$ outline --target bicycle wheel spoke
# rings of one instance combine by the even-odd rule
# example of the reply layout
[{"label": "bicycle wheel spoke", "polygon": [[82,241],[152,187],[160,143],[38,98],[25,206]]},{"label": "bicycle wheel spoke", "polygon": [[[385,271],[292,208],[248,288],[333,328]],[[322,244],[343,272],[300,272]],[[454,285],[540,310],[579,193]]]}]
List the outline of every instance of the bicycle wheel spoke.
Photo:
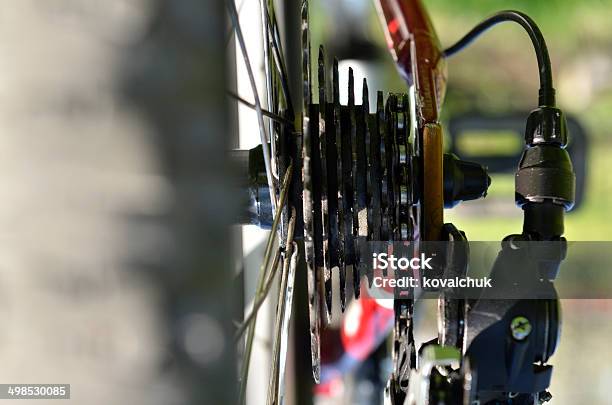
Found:
[{"label": "bicycle wheel spoke", "polygon": [[257,113],[260,136],[264,157],[267,178],[272,206],[275,212],[277,204],[276,202],[275,185],[272,173],[268,135],[265,129],[263,114],[259,96],[255,80],[243,35],[239,21],[235,3],[234,0],[228,0],[226,1],[231,21],[239,43],[253,93],[255,108]]},{"label": "bicycle wheel spoke", "polygon": [[281,350],[286,354],[286,341],[288,334],[288,320],[291,309],[295,271],[291,272],[291,263],[296,263],[296,257],[294,257],[293,252],[297,253],[297,249],[294,250],[293,238],[295,229],[296,215],[295,209],[292,209],[292,213],[288,228],[287,241],[287,249],[283,264],[283,268],[281,280],[279,301],[277,307],[274,333],[272,362],[271,366],[267,402],[268,405],[278,404],[280,375],[284,373],[280,366],[285,364],[284,359],[281,359]]},{"label": "bicycle wheel spoke", "polygon": [[[284,98],[287,105],[287,108],[291,115],[293,114],[293,106],[289,88],[289,79],[287,74],[286,65],[284,60],[282,48],[280,44],[280,36],[278,32],[274,10],[270,14],[269,10],[264,10],[262,18],[266,27],[266,36],[268,39],[268,48],[271,48],[273,52],[273,57],[281,86]],[[265,0],[260,0],[262,3],[262,8]]]},{"label": "bicycle wheel spoke", "polygon": [[[264,109],[261,110],[263,115],[280,124],[289,125],[293,125],[293,123],[287,119],[279,115]],[[256,106],[233,92],[228,90],[227,95],[236,100],[242,104],[254,110],[255,110]]]},{"label": "bicycle wheel spoke", "polygon": [[[276,239],[277,231],[281,217],[280,213],[286,201],[292,176],[293,164],[290,164],[286,172],[284,177],[278,205],[276,209],[272,226],[266,245],[263,262],[260,268],[255,295],[256,298],[262,294],[264,286],[264,276],[269,263],[273,244]],[[245,350],[241,372],[240,404],[244,403],[251,355],[257,317],[257,312],[255,312],[252,319],[249,324],[246,341]]]},{"label": "bicycle wheel spoke", "polygon": [[[225,37],[225,47],[227,48],[229,45],[235,31],[234,28],[234,24],[231,24],[230,28],[227,33]],[[237,7],[237,13],[239,17],[246,0],[241,0],[240,4]]]},{"label": "bicycle wheel spoke", "polygon": [[[272,66],[270,62],[270,34],[266,23],[268,14],[267,5],[265,0],[260,0],[260,9],[262,25],[263,53],[263,63],[265,74],[266,91],[267,105],[269,110],[275,113],[278,111],[274,88],[273,89],[274,78],[272,74]],[[272,141],[270,145],[271,151],[271,155],[276,158],[277,155],[275,137],[275,130],[274,123],[270,122],[268,127],[270,138]],[[272,163],[272,168],[274,176],[278,179],[278,170],[276,159]]]},{"label": "bicycle wheel spoke", "polygon": [[[284,315],[282,320],[280,350],[279,371],[278,396],[281,397],[284,392],[284,387],[286,364],[288,345],[289,331],[291,316],[291,310],[292,306],[296,272],[298,259],[298,246],[296,242],[293,242],[293,252],[290,259],[290,263],[288,277],[287,294]],[[282,399],[279,403],[283,403]]]},{"label": "bicycle wheel spoke", "polygon": [[252,310],[242,323],[238,325],[238,328],[235,334],[235,342],[239,341],[242,335],[255,318],[257,313],[261,306],[265,301],[268,295],[276,275],[281,255],[281,249],[280,247],[276,249],[275,256],[269,271],[261,294],[255,298]]}]

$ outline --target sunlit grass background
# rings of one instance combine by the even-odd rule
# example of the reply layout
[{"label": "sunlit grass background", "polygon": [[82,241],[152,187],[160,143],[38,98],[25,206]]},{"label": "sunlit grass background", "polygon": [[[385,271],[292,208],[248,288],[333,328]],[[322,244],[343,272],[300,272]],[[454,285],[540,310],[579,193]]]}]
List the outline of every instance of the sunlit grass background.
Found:
[{"label": "sunlit grass background", "polygon": [[[501,9],[516,9],[526,12],[538,23],[546,38],[552,62],[559,107],[576,117],[587,131],[590,143],[587,159],[587,181],[585,198],[581,207],[567,216],[566,235],[570,240],[608,240],[612,239],[612,99],[612,2],[596,0],[577,1],[563,0],[541,1],[486,1],[466,0],[459,2],[444,0],[430,0],[428,4],[442,43],[450,44],[483,17]],[[526,34],[513,24],[506,24],[493,29],[462,54],[449,61],[449,90],[444,113],[446,117],[473,109],[494,113],[515,110],[525,110],[534,107],[537,85],[537,69],[533,52]],[[460,208],[456,214],[448,212],[447,218],[456,222],[474,239],[492,240],[520,230],[522,218],[519,212],[503,217],[462,215]],[[491,198],[506,197],[511,206],[513,198],[512,177],[494,176],[489,195]]]}]

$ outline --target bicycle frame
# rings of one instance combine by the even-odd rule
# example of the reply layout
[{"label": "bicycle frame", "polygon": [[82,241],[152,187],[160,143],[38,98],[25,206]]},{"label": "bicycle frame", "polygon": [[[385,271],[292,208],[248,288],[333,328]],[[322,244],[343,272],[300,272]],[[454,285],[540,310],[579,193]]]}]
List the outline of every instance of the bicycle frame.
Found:
[{"label": "bicycle frame", "polygon": [[375,3],[383,24],[389,50],[401,75],[409,85],[414,86],[416,118],[418,122],[419,136],[416,147],[423,156],[421,173],[428,173],[427,181],[422,181],[423,189],[422,236],[424,240],[439,240],[443,223],[443,173],[442,162],[443,158],[442,131],[439,121],[439,113],[445,96],[447,75],[446,62],[437,35],[425,8],[420,0],[377,0]]}]

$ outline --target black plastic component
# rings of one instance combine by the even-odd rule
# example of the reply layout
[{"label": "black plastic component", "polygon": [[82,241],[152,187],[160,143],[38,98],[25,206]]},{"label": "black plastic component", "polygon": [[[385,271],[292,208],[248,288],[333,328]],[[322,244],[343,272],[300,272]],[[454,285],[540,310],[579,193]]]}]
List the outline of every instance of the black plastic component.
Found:
[{"label": "black plastic component", "polygon": [[[558,298],[552,281],[556,272],[552,268],[558,268],[565,257],[566,246],[564,241],[544,243],[531,241],[526,235],[512,235],[505,238],[490,275],[494,288],[484,290],[480,299],[470,305],[465,322],[465,335],[466,355],[478,373],[477,390],[482,404],[495,400],[502,400],[508,392],[533,394],[544,391],[549,386],[552,367],[545,364],[555,351],[560,331],[560,318]],[[518,317],[526,319],[531,328],[524,337],[517,337],[512,332],[512,321]],[[498,299],[503,289],[520,280],[521,285],[516,291],[517,299]],[[526,403],[519,401],[511,403]]]},{"label": "black plastic component", "polygon": [[542,106],[530,113],[527,123],[525,138],[527,147],[523,153],[515,179],[515,198],[517,205],[524,209],[524,225],[523,232],[545,240],[555,239],[563,234],[564,211],[568,211],[573,207],[575,192],[575,176],[569,155],[565,149],[567,138],[565,118],[560,110],[552,107]]},{"label": "black plastic component", "polygon": [[[477,389],[482,403],[495,399],[500,400],[507,392],[524,393],[538,393],[549,387],[553,367],[545,363],[554,351],[559,330],[558,305],[557,300],[480,300],[468,316],[467,324],[473,339],[469,341],[466,355],[475,366],[478,374]],[[511,333],[511,323],[517,316],[527,319],[532,329],[530,334],[523,340],[516,340]],[[487,317],[500,316],[499,320],[492,323],[488,322]]]},{"label": "black plastic component", "polygon": [[[453,346],[461,350],[463,346],[465,319],[465,299],[459,299],[451,298],[443,291],[439,298],[438,305],[439,315],[442,319],[442,323],[439,327],[439,343],[445,346]],[[445,255],[446,263],[444,273],[444,278],[461,277],[466,277],[469,259],[469,247],[465,233],[459,230],[452,224],[447,223],[443,227],[443,240],[450,242],[446,244],[447,248]]]},{"label": "black plastic component", "polygon": [[531,146],[545,144],[555,145],[565,147],[567,143],[567,126],[565,117],[562,111],[557,108],[546,106],[541,106],[530,113],[527,122],[525,136],[526,145]]},{"label": "black plastic component", "polygon": [[530,202],[536,203],[550,201],[562,206],[567,210],[572,209],[575,191],[575,176],[569,156],[567,151],[556,145],[543,144],[530,147],[524,151],[515,179],[516,202],[521,207]]},{"label": "black plastic component", "polygon": [[462,201],[474,200],[486,196],[491,180],[483,166],[477,163],[460,160],[456,155],[448,153],[444,155],[443,165],[444,177],[444,204],[445,208],[452,208]]},{"label": "black plastic component", "polygon": [[524,214],[523,233],[529,235],[537,234],[542,239],[547,240],[554,239],[559,236],[564,234],[564,207],[549,201],[539,203],[528,203],[523,206]]}]

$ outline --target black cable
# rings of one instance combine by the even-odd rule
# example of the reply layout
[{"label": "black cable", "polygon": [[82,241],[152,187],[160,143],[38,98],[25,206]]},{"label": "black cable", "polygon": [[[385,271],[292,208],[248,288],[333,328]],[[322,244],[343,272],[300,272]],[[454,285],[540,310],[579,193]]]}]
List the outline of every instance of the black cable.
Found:
[{"label": "black cable", "polygon": [[506,21],[512,21],[517,23],[523,27],[527,32],[533,44],[536,53],[539,71],[540,82],[539,99],[539,106],[555,106],[555,91],[553,85],[550,60],[547,47],[541,31],[536,24],[530,17],[519,11],[508,10],[499,12],[484,20],[476,26],[457,42],[443,52],[444,56],[449,57],[460,51],[468,45],[486,30],[499,23]]}]

